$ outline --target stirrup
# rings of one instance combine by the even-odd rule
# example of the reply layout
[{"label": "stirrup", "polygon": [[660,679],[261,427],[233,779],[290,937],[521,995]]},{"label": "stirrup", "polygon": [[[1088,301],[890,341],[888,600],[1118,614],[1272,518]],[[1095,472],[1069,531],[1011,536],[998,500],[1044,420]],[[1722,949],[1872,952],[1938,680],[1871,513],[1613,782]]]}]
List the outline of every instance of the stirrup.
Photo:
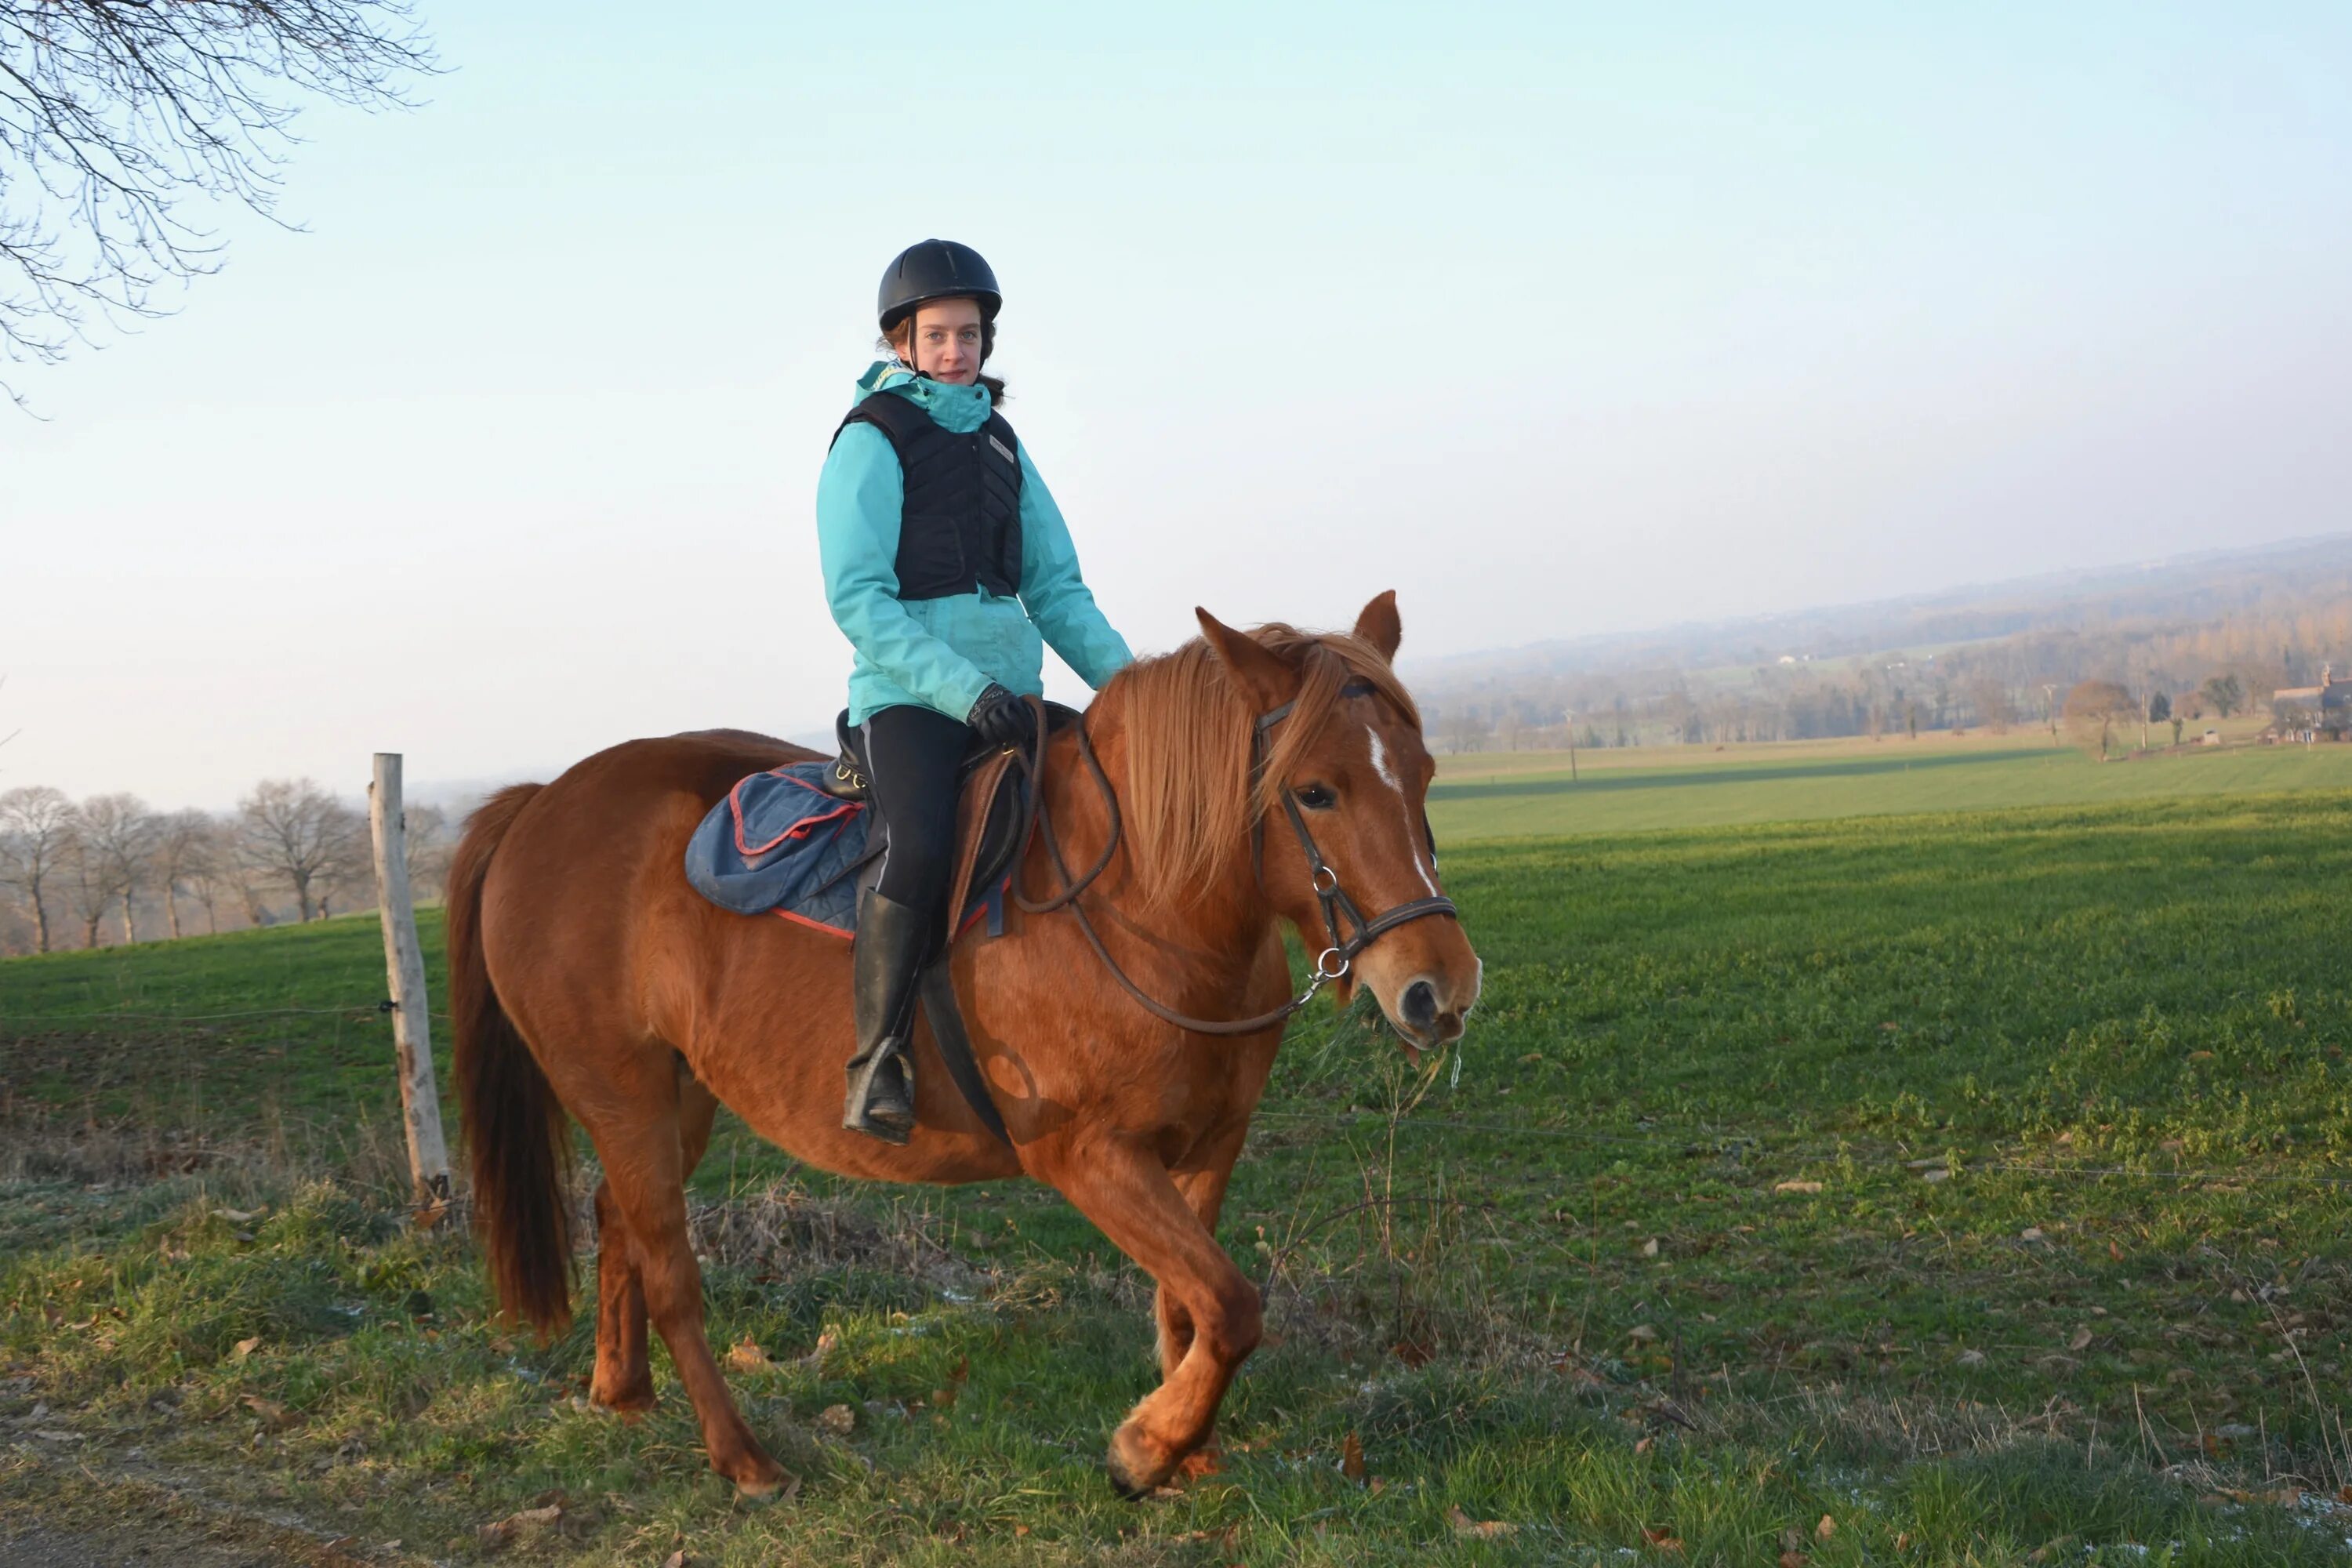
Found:
[{"label": "stirrup", "polygon": [[848,1089],[843,1127],[898,1146],[908,1143],[916,1124],[911,1067],[903,1039],[892,1036],[878,1043],[873,1051],[847,1065]]}]

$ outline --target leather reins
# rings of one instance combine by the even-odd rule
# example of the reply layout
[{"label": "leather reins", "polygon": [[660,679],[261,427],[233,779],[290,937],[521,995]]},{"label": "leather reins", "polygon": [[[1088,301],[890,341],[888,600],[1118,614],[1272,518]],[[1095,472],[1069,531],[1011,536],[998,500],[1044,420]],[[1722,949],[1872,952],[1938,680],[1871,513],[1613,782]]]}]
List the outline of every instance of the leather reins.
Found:
[{"label": "leather reins", "polygon": [[[1218,1037],[1246,1036],[1279,1024],[1308,1005],[1323,987],[1349,974],[1354,959],[1381,934],[1411,921],[1437,914],[1459,920],[1456,905],[1443,894],[1403,902],[1368,919],[1346,891],[1314,839],[1293,792],[1284,785],[1280,800],[1307,861],[1330,943],[1318,954],[1308,984],[1297,996],[1272,1011],[1240,1020],[1203,1020],[1177,1012],[1150,996],[1124,972],[1109,952],[1082,904],[1081,896],[1106,868],[1123,837],[1123,822],[1115,789],[1093,748],[1084,713],[1076,721],[1079,753],[1097,784],[1109,818],[1105,847],[1083,876],[1073,877],[1045,805],[1045,759],[1048,735],[1045,710],[1040,704],[1034,751],[1015,753],[1030,780],[1028,820],[1018,842],[1025,845],[1033,829],[1042,837],[1063,889],[1047,899],[1032,900],[1020,888],[1017,847],[1012,894],[1016,906],[1026,913],[1042,914],[1068,910],[1096,955],[1127,994],[1154,1016],[1189,1032]],[[1254,721],[1249,786],[1254,798],[1270,753],[1269,731],[1291,714],[1295,703],[1285,703]],[[1263,816],[1255,824],[1253,855],[1262,880]],[[1352,680],[1339,689],[1341,698],[1372,694],[1372,686]]]}]

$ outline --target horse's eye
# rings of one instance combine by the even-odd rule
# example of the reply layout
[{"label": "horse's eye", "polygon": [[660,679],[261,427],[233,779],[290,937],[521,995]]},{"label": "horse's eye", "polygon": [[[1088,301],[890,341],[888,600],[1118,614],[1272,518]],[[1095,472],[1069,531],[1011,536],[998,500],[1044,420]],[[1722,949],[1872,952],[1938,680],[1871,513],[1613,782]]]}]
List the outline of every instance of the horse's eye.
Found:
[{"label": "horse's eye", "polygon": [[1297,791],[1297,797],[1301,805],[1308,809],[1320,811],[1332,809],[1336,805],[1336,795],[1328,787],[1319,784],[1310,784]]}]

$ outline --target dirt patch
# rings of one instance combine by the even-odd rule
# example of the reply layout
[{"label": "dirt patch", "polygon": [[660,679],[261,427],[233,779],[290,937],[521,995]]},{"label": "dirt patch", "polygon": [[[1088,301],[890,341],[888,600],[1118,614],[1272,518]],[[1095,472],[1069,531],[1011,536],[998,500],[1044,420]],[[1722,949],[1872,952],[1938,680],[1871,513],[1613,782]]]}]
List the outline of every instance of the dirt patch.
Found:
[{"label": "dirt patch", "polygon": [[313,1568],[349,1568],[417,1561],[400,1551],[398,1542],[373,1543],[352,1538],[332,1539],[276,1521],[222,1509],[156,1480],[106,1479],[83,1471],[65,1475],[23,1458],[0,1456],[0,1568],[270,1568],[278,1564],[302,1564]]}]

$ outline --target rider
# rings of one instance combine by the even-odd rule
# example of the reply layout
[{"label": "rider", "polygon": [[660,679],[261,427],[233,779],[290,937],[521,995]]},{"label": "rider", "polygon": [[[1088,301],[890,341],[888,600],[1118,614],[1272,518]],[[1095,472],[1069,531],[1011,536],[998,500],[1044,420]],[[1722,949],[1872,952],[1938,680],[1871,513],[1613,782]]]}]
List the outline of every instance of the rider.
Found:
[{"label": "rider", "polygon": [[960,763],[975,741],[1011,745],[1034,732],[1029,697],[1042,695],[1042,641],[1096,689],[1133,658],[1085,585],[1067,526],[1025,449],[999,412],[1004,383],[984,373],[1002,298],[991,268],[976,251],[960,243],[931,238],[904,250],[883,274],[878,321],[889,359],[876,362],[857,383],[856,402],[837,429],[816,492],[819,544],[830,610],[855,649],[848,718],[860,731],[872,797],[887,826],[888,845],[877,884],[861,904],[853,952],[856,1053],[850,1062],[844,1126],[899,1144],[909,1139],[915,1117],[904,1058],[919,971],[946,935]]}]

